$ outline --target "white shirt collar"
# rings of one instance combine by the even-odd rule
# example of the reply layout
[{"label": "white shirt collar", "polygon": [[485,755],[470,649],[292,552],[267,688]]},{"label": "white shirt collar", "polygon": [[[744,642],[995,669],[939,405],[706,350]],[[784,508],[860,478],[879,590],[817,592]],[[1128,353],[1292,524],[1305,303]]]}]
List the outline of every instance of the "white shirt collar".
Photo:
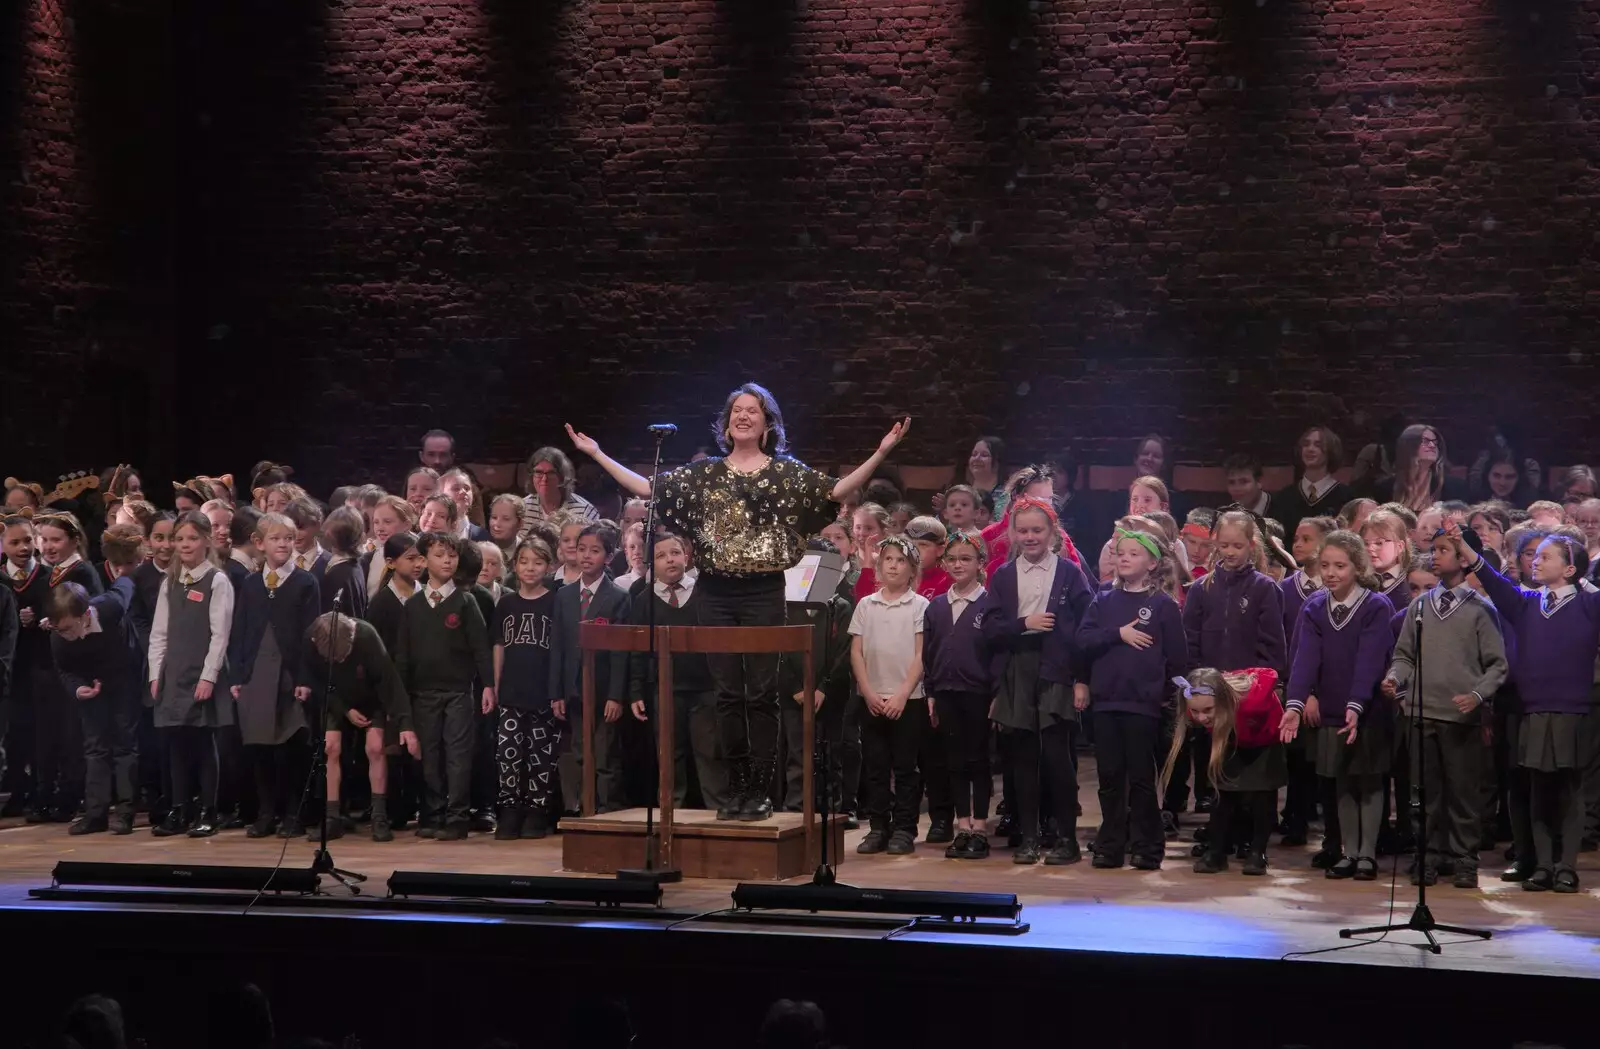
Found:
[{"label": "white shirt collar", "polygon": [[[439,596],[438,601],[441,603],[455,593],[457,587],[452,579],[442,586],[437,588],[437,592]],[[423,592],[435,589],[430,584],[421,588]]]},{"label": "white shirt collar", "polygon": [[456,533],[459,538],[465,539],[469,536],[472,523],[469,517],[463,514],[458,519],[456,527]]},{"label": "white shirt collar", "polygon": [[973,589],[964,595],[952,588],[947,591],[948,599],[952,605],[959,603],[965,604],[976,600],[986,593],[986,587],[980,582],[975,582]]},{"label": "white shirt collar", "polygon": [[180,582],[186,574],[192,581],[199,581],[216,567],[209,559],[202,561],[197,567],[189,568],[180,564],[176,567]]},{"label": "white shirt collar", "polygon": [[908,588],[901,596],[891,601],[884,598],[882,590],[874,591],[867,599],[886,607],[895,607],[912,601],[918,596],[914,590]]},{"label": "white shirt collar", "polygon": [[1303,599],[1321,588],[1320,581],[1312,579],[1303,569],[1298,569],[1293,578],[1298,595]]},{"label": "white shirt collar", "polygon": [[1430,590],[1429,597],[1436,613],[1439,613],[1439,604],[1442,597],[1446,592],[1453,594],[1453,601],[1448,611],[1441,613],[1439,618],[1445,618],[1470,601],[1476,592],[1468,585],[1464,583],[1454,588],[1447,588],[1441,583]]},{"label": "white shirt collar", "polygon": [[397,587],[395,581],[391,578],[386,587],[399,599],[402,604],[406,603],[410,598],[415,596],[421,591],[421,587],[414,587],[411,594],[407,595]]},{"label": "white shirt collar", "polygon": [[7,574],[14,579],[21,580],[26,578],[37,566],[35,559],[30,556],[26,564],[20,568],[13,563],[7,560],[6,567]]},{"label": "white shirt collar", "polygon": [[261,572],[264,578],[266,572],[271,571],[276,571],[278,575],[278,585],[282,585],[297,567],[292,556],[283,566],[275,569],[271,566],[264,563],[261,567]]},{"label": "white shirt collar", "polygon": [[1124,592],[1137,594],[1151,591],[1155,589],[1154,583],[1148,578],[1140,587],[1126,587],[1119,578],[1113,585],[1118,589]]},{"label": "white shirt collar", "polygon": [[1049,555],[1037,563],[1024,556],[1018,558],[1019,570],[1029,572],[1050,570],[1054,568],[1054,555]]},{"label": "white shirt collar", "polygon": [[82,560],[81,555],[76,552],[59,563],[50,567],[53,572],[63,572]]},{"label": "white shirt collar", "polygon": [[1314,482],[1304,477],[1301,478],[1300,487],[1302,493],[1308,501],[1314,502],[1320,500],[1338,481],[1331,473]]},{"label": "white shirt collar", "polygon": [[1254,504],[1250,508],[1256,515],[1265,516],[1270,500],[1270,494],[1263,489]]},{"label": "white shirt collar", "polygon": [[1566,584],[1556,587],[1544,587],[1540,590],[1547,592],[1554,593],[1559,600],[1569,597],[1575,593],[1578,588],[1572,584]]},{"label": "white shirt collar", "polygon": [[[677,584],[680,604],[689,599],[694,587],[694,580],[686,573]],[[655,595],[664,601],[669,601],[669,589],[666,584],[656,580],[653,584]]]},{"label": "white shirt collar", "polygon": [[356,557],[348,555],[331,555],[329,560],[324,568],[330,569],[337,565],[347,562],[355,561]]},{"label": "white shirt collar", "polygon": [[[1335,630],[1341,630],[1353,620],[1355,611],[1370,593],[1367,589],[1358,585],[1352,589],[1351,593],[1342,601],[1336,601],[1330,590],[1328,603],[1329,619]],[[1345,608],[1348,613],[1340,620],[1334,620],[1333,611],[1337,608]]]},{"label": "white shirt collar", "polygon": [[312,547],[303,554],[296,552],[291,558],[297,565],[309,570],[321,556],[323,551],[318,542],[314,541]]},{"label": "white shirt collar", "polygon": [[[259,570],[257,562],[245,552],[238,547],[232,547],[230,550],[230,559],[239,563],[250,571],[254,572]],[[294,559],[291,557],[290,562],[291,565]]]}]

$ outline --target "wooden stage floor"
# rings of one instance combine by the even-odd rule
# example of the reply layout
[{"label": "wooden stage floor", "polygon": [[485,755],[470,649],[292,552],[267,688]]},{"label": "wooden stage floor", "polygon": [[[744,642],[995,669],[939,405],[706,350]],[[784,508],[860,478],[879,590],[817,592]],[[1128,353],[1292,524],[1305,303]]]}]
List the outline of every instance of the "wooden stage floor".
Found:
[{"label": "wooden stage floor", "polygon": [[[872,887],[1017,893],[1032,931],[1020,936],[960,935],[958,941],[1016,948],[1270,959],[1348,945],[1336,935],[1339,928],[1406,920],[1416,893],[1401,871],[1391,890],[1391,860],[1385,859],[1379,882],[1330,881],[1308,863],[1314,848],[1272,848],[1266,877],[1244,877],[1235,863],[1228,873],[1203,877],[1190,872],[1191,828],[1204,817],[1185,816],[1183,840],[1168,844],[1166,868],[1158,872],[1093,870],[1087,861],[1067,868],[1015,867],[1002,847],[987,861],[945,860],[942,847],[919,844],[915,855],[858,857],[853,850],[863,831],[851,832],[838,872],[841,883]],[[1442,884],[1429,892],[1430,907],[1439,922],[1495,929],[1492,942],[1458,942],[1437,958],[1407,946],[1417,934],[1392,933],[1384,943],[1314,956],[1317,960],[1600,978],[1600,853],[1581,855],[1582,892],[1575,895],[1531,893],[1499,880],[1500,854],[1485,857],[1482,888],[1472,892]],[[51,868],[58,859],[270,866],[278,862],[282,841],[249,841],[237,830],[206,840],[153,838],[143,826],[130,837],[68,837],[64,824],[30,826],[10,819],[0,823],[0,908],[52,906],[27,899],[27,889],[48,885]],[[357,833],[333,843],[339,865],[370,875],[364,892],[382,897],[386,878],[395,870],[538,875],[561,873],[561,840],[497,842],[484,835],[449,844],[417,839],[408,832],[380,845]],[[732,881],[688,881],[666,887],[664,907],[674,918],[728,907]],[[302,838],[289,843],[285,865],[304,868],[315,846]],[[1095,792],[1086,786],[1083,839],[1099,821]],[[1080,777],[1085,785],[1095,783],[1091,758]],[[913,932],[911,939],[938,939],[953,934]],[[704,923],[684,929],[727,930],[729,925]]]}]

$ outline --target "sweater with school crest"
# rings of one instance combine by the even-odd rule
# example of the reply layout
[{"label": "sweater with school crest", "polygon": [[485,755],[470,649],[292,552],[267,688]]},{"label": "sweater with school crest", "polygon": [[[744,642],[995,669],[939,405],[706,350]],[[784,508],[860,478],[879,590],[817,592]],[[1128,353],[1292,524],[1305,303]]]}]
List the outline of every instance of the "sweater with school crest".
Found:
[{"label": "sweater with school crest", "polygon": [[491,651],[486,624],[477,600],[470,592],[458,587],[435,606],[429,604],[425,588],[406,603],[395,659],[402,683],[411,697],[427,691],[470,693],[475,679],[490,684],[494,679]]},{"label": "sweater with school crest", "polygon": [[984,633],[984,620],[996,612],[988,591],[980,585],[965,605],[959,619],[955,618],[951,591],[947,589],[931,599],[924,618],[924,645],[925,685],[929,693],[954,692],[990,694],[994,684],[990,644]]}]

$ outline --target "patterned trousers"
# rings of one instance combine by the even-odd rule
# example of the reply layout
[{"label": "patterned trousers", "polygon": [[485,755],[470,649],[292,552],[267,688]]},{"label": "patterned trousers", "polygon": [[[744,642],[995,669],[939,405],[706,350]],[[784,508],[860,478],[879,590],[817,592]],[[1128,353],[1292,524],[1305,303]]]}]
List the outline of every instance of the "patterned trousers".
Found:
[{"label": "patterned trousers", "polygon": [[504,707],[499,710],[496,740],[496,758],[498,769],[498,787],[497,804],[501,808],[548,809],[557,774],[557,762],[561,749],[566,723],[555,718],[548,707],[540,710],[526,710]]}]

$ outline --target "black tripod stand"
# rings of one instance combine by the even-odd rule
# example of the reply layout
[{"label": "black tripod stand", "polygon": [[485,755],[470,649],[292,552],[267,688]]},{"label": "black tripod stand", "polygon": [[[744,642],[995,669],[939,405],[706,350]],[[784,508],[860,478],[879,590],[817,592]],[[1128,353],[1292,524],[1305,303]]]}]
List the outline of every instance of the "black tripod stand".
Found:
[{"label": "black tripod stand", "polygon": [[[326,774],[327,768],[326,746],[319,740],[317,732],[312,731],[313,757],[312,779],[323,784],[323,802],[320,815],[320,842],[312,862],[312,873],[319,876],[326,873],[356,896],[360,894],[359,884],[368,880],[365,875],[337,867],[328,849],[329,805]],[[324,693],[323,714],[331,707],[334,659],[341,641],[340,628],[340,608],[344,595],[342,588],[335,596],[332,606],[332,621],[329,635],[328,672]],[[352,634],[349,650],[345,654],[345,658],[353,658],[354,638]]]},{"label": "black tripod stand", "polygon": [[1417,763],[1415,774],[1414,795],[1411,806],[1416,828],[1416,863],[1418,894],[1417,901],[1409,919],[1404,923],[1340,930],[1339,937],[1346,938],[1395,931],[1417,931],[1424,935],[1426,942],[1411,945],[1434,954],[1441,954],[1441,946],[1435,936],[1436,931],[1487,940],[1493,937],[1492,931],[1441,924],[1435,921],[1427,904],[1427,851],[1429,839],[1426,804],[1425,751],[1423,740],[1422,694],[1423,668],[1422,639],[1424,614],[1428,598],[1424,596],[1416,605],[1414,621],[1415,667],[1411,691],[1414,716],[1411,725],[1416,747]]},{"label": "black tripod stand", "polygon": [[[656,441],[654,463],[650,477],[651,495],[647,509],[644,534],[645,542],[646,588],[645,595],[649,644],[647,656],[649,680],[653,680],[658,667],[657,654],[654,554],[656,531],[656,487],[661,464],[664,439],[677,431],[676,424],[654,424],[647,429]],[[647,802],[644,863],[642,867],[618,870],[617,878],[675,884],[682,879],[682,870],[660,866],[659,841],[654,825],[655,794],[647,791]],[[659,783],[659,746],[652,746],[651,784]],[[658,736],[664,727],[658,724],[654,733]]]}]

